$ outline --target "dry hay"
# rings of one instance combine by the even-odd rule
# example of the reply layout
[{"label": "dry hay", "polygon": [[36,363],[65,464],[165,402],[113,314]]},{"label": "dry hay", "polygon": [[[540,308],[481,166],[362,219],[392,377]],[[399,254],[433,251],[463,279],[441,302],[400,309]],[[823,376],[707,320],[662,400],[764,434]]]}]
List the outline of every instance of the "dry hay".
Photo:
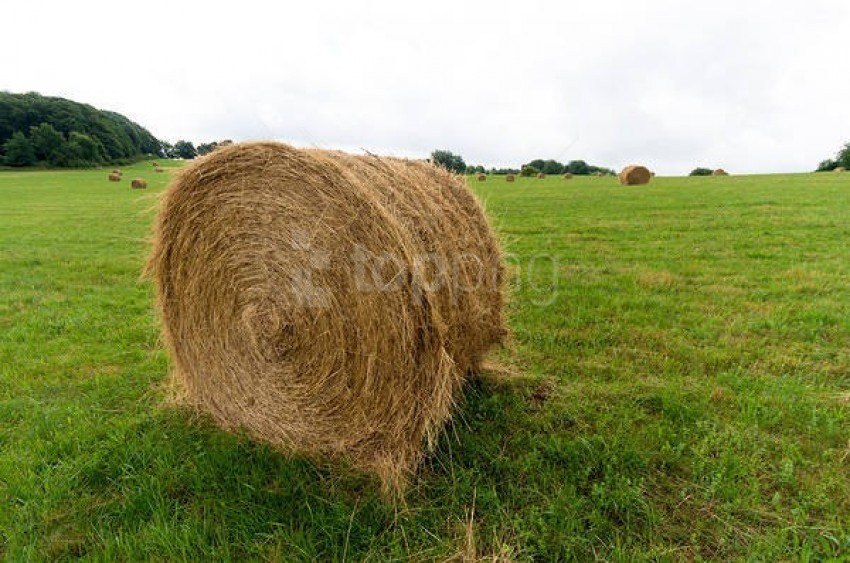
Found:
[{"label": "dry hay", "polygon": [[136,178],[131,181],[131,188],[136,189],[145,189],[147,188],[147,184],[145,180],[140,178]]},{"label": "dry hay", "polygon": [[122,171],[118,169],[114,169],[112,172],[112,174],[123,175]]},{"label": "dry hay", "polygon": [[569,180],[573,178],[573,174],[571,173],[564,173],[563,176],[563,178]]},{"label": "dry hay", "polygon": [[727,176],[729,175],[725,170],[718,168],[720,169],[717,169],[712,172],[712,176]]},{"label": "dry hay", "polygon": [[156,167],[155,170],[156,173],[161,173],[165,172],[165,169],[160,167]]},{"label": "dry hay", "polygon": [[540,179],[544,179],[546,178],[546,174],[542,172],[541,172],[537,174],[537,178]]},{"label": "dry hay", "polygon": [[108,177],[109,181],[113,182],[117,182],[121,181],[122,177],[121,174],[114,173],[110,173]]},{"label": "dry hay", "polygon": [[463,178],[428,163],[320,150],[300,150],[274,142],[239,144],[218,149],[177,172],[162,201],[146,271],[156,284],[164,337],[173,358],[172,380],[185,402],[210,415],[225,430],[241,429],[286,451],[298,451],[313,459],[338,458],[378,475],[387,491],[400,491],[451,415],[465,376],[478,369],[484,353],[507,335],[502,314],[503,269],[499,247],[481,207]]},{"label": "dry hay", "polygon": [[513,174],[507,174],[505,180],[506,178],[506,182],[515,182],[515,175]]},{"label": "dry hay", "polygon": [[486,181],[487,179],[487,178],[486,174],[481,173],[477,175],[477,180],[480,182]]},{"label": "dry hay", "polygon": [[839,166],[834,169],[834,172],[840,173],[846,171],[846,168],[844,167]]},{"label": "dry hay", "polygon": [[624,185],[642,185],[650,183],[651,178],[651,172],[646,167],[639,165],[629,165],[622,170],[618,176],[620,183]]}]

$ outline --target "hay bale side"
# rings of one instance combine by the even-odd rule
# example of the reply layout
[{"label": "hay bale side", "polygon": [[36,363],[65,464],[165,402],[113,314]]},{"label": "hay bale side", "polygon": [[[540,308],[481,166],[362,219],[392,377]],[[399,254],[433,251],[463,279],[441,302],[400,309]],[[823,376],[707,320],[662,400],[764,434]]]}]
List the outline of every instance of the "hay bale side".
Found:
[{"label": "hay bale side", "polygon": [[620,172],[618,176],[620,183],[624,185],[644,185],[649,183],[652,177],[651,172],[646,167],[639,165],[629,165]]},{"label": "hay bale side", "polygon": [[480,182],[486,181],[487,179],[487,175],[482,173],[477,175],[477,180]]},{"label": "hay bale side", "polygon": [[165,340],[174,362],[173,381],[187,403],[208,414],[224,429],[243,429],[256,438],[287,451],[298,451],[314,458],[344,458],[354,466],[378,475],[387,490],[399,490],[448,420],[466,374],[478,369],[484,353],[507,334],[502,314],[503,267],[498,243],[465,179],[428,163],[317,150],[300,150],[278,143],[246,143],[221,148],[179,170],[162,199],[146,271],[155,281]]},{"label": "hay bale side", "polygon": [[112,182],[120,182],[122,178],[121,174],[111,173],[108,176],[108,180]]},{"label": "hay bale side", "polygon": [[712,176],[727,176],[729,175],[725,170],[718,168],[720,169],[717,169],[712,172]]},{"label": "hay bale side", "polygon": [[540,179],[544,179],[546,178],[546,174],[541,172],[537,174],[537,178]]},{"label": "hay bale side", "polygon": [[136,189],[145,189],[147,188],[147,184],[145,180],[140,178],[136,178],[131,181],[131,188]]},{"label": "hay bale side", "polygon": [[505,178],[506,182],[515,182],[515,175],[513,174],[507,174]]}]

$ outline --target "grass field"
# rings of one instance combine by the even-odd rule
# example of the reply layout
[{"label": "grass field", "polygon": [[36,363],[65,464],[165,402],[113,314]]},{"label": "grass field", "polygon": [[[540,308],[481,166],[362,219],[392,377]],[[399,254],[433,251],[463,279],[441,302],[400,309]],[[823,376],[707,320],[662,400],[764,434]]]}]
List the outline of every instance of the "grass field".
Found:
[{"label": "grass field", "polygon": [[[139,278],[155,199],[171,174],[153,174],[149,162],[127,168],[122,184],[106,182],[106,171],[0,172],[0,559],[35,560],[83,556],[94,559],[285,559],[387,560],[502,557],[521,560],[670,559],[837,560],[850,557],[850,178],[835,174],[700,178],[657,178],[647,187],[620,187],[613,177],[473,182],[508,250],[514,279],[510,313],[513,343],[493,356],[497,368],[470,382],[458,415],[399,507],[382,502],[371,480],[343,468],[318,467],[217,429],[178,410],[163,408],[161,385],[169,369],[151,306],[151,286]],[[129,190],[133,176],[147,177],[151,190]]]}]

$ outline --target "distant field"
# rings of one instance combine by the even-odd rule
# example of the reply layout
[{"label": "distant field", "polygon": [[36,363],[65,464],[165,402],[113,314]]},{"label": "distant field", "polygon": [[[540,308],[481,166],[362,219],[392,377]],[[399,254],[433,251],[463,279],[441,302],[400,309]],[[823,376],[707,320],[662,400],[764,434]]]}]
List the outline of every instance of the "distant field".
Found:
[{"label": "distant field", "polygon": [[[83,556],[99,559],[433,559],[501,556],[513,559],[715,559],[796,560],[850,557],[850,174],[819,174],[709,178],[657,178],[646,187],[621,187],[614,177],[473,182],[502,238],[515,277],[510,309],[513,344],[494,355],[494,369],[471,382],[456,420],[399,508],[382,503],[370,480],[341,468],[332,470],[280,455],[243,437],[230,436],[179,411],[160,408],[168,361],[159,343],[149,284],[139,279],[155,198],[171,174],[154,174],[149,162],[126,168],[122,183],[106,182],[107,171],[0,172],[0,559],[33,560]],[[130,178],[147,178],[148,191],[129,190]]]}]

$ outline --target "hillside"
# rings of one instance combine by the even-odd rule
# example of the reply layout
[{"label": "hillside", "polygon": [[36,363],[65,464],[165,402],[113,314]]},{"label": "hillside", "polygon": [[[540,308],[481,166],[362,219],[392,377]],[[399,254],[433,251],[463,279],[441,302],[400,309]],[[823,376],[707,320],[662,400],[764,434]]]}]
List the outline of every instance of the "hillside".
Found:
[{"label": "hillside", "polygon": [[37,93],[16,94],[7,92],[0,92],[0,161],[9,166],[28,166],[38,164],[61,167],[81,167],[128,161],[144,154],[159,154],[160,141],[142,126],[115,112],[100,110],[89,105],[61,98],[43,96]]}]

